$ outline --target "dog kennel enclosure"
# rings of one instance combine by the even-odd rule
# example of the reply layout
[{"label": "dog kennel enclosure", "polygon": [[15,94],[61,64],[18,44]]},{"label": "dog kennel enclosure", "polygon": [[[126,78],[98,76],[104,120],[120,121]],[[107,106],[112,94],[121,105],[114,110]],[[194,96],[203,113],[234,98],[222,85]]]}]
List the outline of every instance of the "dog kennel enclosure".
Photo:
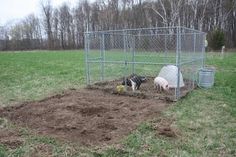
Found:
[{"label": "dog kennel enclosure", "polygon": [[[204,32],[184,27],[178,27],[167,27],[149,28],[129,29],[85,32],[85,54],[86,82],[88,86],[98,82],[110,81],[115,79],[126,78],[133,74],[144,76],[156,77],[164,66],[173,65],[177,67],[177,72],[167,74],[176,79],[176,86],[173,93],[175,98],[179,100],[183,88],[193,89],[196,85],[198,72],[204,66],[205,50],[204,46],[206,35]],[[184,87],[180,86],[181,78],[184,80]],[[139,90],[142,91],[142,85]]]}]

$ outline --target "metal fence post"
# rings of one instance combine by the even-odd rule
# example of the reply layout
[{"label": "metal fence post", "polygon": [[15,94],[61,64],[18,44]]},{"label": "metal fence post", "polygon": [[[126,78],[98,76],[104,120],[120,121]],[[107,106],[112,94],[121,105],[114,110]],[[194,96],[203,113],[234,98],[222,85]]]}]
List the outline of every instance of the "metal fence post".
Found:
[{"label": "metal fence post", "polygon": [[[192,60],[195,60],[196,54],[196,34],[194,31],[193,38],[194,36],[194,40],[193,43],[194,41],[193,46],[193,53]],[[192,73],[192,79],[193,85],[192,83],[193,87],[192,87],[194,90],[195,82],[195,75],[196,74]],[[194,69],[194,63],[197,64],[194,62],[192,62],[192,71],[196,71]]]},{"label": "metal fence post", "polygon": [[85,59],[85,65],[86,79],[86,84],[89,85],[90,83],[90,74],[89,70],[90,72],[88,59],[89,47],[89,34],[88,33],[84,33],[85,39],[85,43],[84,41],[85,47],[85,55],[84,53]]},{"label": "metal fence post", "polygon": [[178,25],[177,30],[177,37],[176,52],[176,65],[178,69],[177,76],[177,88],[175,90],[175,95],[176,99],[179,99],[180,95],[180,53],[181,49],[180,51],[181,47],[180,49],[181,45],[181,38],[180,29]]},{"label": "metal fence post", "polygon": [[196,47],[196,33],[194,31],[194,44],[193,42],[194,46],[193,44],[194,51],[194,55],[193,56],[195,60]]},{"label": "metal fence post", "polygon": [[123,30],[123,41],[124,55],[124,67],[125,65],[124,69],[124,73],[125,77],[124,76],[125,80],[125,90],[127,90],[127,52],[126,54],[127,50],[127,36],[125,35],[128,35],[124,33],[127,31]]},{"label": "metal fence post", "polygon": [[101,75],[100,77],[102,78],[100,78],[103,82],[104,80],[104,54],[105,48],[104,37],[104,33],[102,33],[101,37],[102,39],[100,41],[100,62],[101,70],[100,68],[101,72],[100,76]]},{"label": "metal fence post", "polygon": [[206,56],[205,47],[206,33],[202,33],[201,35],[203,36],[203,40],[201,46],[202,44],[202,56],[201,54],[202,59],[202,63],[201,68],[204,68],[205,64],[205,58]]},{"label": "metal fence post", "polygon": [[166,33],[165,35],[165,52],[164,50],[165,56],[165,64],[167,64],[167,44]]},{"label": "metal fence post", "polygon": [[136,73],[135,72],[135,36],[134,35],[130,36],[132,37],[132,49],[131,47],[132,51],[132,74]]}]

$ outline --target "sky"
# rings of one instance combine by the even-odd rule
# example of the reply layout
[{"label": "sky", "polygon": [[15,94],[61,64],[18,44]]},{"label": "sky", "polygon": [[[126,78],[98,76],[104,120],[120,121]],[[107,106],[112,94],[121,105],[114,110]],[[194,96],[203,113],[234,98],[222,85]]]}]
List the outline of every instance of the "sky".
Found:
[{"label": "sky", "polygon": [[[28,15],[32,13],[37,14],[35,15],[40,15],[41,10],[40,9],[40,0],[0,0],[0,26],[8,23],[12,23],[22,19]],[[61,5],[65,2],[71,6],[77,5],[76,4],[80,1],[78,0],[51,0],[53,7],[57,7]]]}]

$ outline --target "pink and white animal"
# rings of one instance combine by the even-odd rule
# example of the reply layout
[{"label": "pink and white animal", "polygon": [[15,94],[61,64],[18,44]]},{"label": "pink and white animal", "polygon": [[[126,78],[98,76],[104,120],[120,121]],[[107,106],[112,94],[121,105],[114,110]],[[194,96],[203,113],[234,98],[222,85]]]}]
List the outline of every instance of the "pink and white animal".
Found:
[{"label": "pink and white animal", "polygon": [[154,87],[159,91],[157,92],[162,92],[163,89],[166,93],[169,89],[168,81],[162,77],[156,77],[154,80]]}]

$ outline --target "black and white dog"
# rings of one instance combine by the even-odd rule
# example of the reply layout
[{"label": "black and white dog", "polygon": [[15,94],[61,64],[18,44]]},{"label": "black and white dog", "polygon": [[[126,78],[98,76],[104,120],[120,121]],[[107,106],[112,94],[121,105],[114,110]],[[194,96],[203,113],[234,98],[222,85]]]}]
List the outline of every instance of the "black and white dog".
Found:
[{"label": "black and white dog", "polygon": [[135,91],[136,89],[139,90],[141,84],[146,81],[146,77],[142,76],[139,76],[134,74],[134,75],[131,76],[131,78],[126,78],[126,80],[124,79],[122,83],[122,85],[126,85],[125,84],[128,86],[132,87],[132,90]]}]

